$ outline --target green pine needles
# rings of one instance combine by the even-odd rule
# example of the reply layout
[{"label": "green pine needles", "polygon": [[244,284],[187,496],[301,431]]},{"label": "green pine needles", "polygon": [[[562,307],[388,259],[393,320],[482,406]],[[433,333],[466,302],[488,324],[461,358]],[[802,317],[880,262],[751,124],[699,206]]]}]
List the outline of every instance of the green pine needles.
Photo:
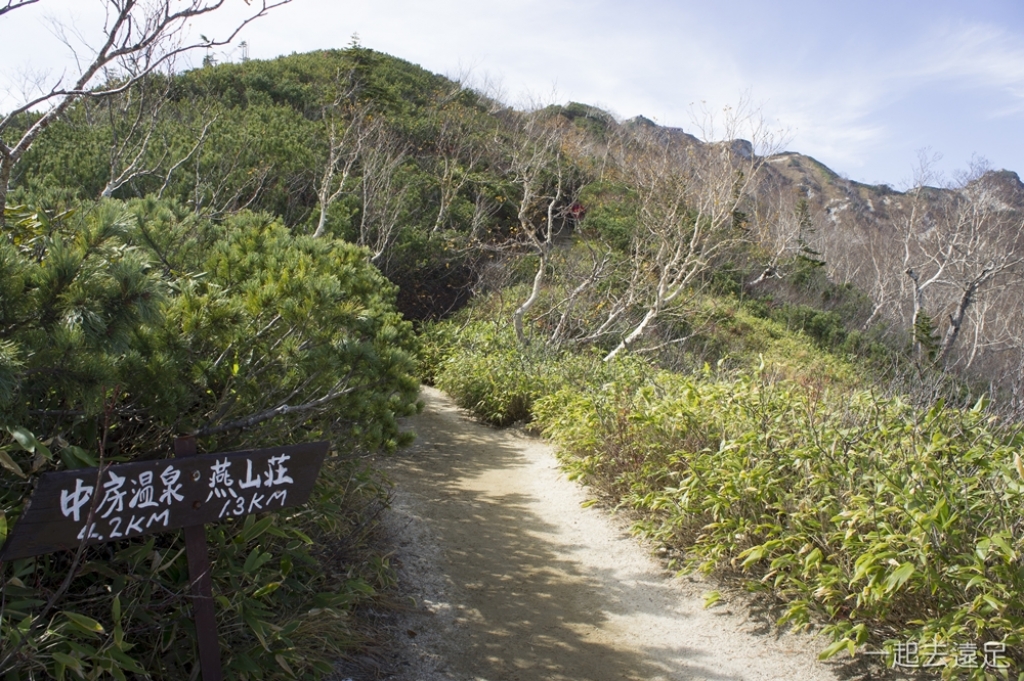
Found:
[{"label": "green pine needles", "polygon": [[[8,233],[0,242],[0,418],[7,429],[0,457],[0,539],[16,521],[37,475],[49,471],[166,455],[174,435],[195,433],[206,451],[223,451],[275,443],[330,439],[334,444],[311,500],[304,508],[207,527],[215,568],[213,577],[226,673],[231,678],[317,678],[358,638],[347,612],[389,581],[385,563],[362,560],[368,518],[386,499],[385,483],[362,463],[359,454],[395,448],[408,440],[395,420],[416,410],[415,341],[411,327],[394,309],[395,288],[370,264],[365,250],[331,238],[297,237],[271,216],[242,212],[219,224],[199,217],[171,202],[148,199],[126,203],[110,200],[58,216],[16,207],[8,212]],[[89,547],[78,561],[61,553],[14,561],[3,567],[3,602],[0,608],[0,672],[23,678],[48,675],[57,678],[188,678],[196,660],[183,542],[179,532]]]}]

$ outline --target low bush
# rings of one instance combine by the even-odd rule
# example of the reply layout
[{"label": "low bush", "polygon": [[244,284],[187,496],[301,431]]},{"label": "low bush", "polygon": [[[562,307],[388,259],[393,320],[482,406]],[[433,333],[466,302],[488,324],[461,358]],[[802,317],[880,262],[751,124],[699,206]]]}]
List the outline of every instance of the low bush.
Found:
[{"label": "low bush", "polygon": [[[781,332],[789,364],[732,371],[708,367],[692,376],[660,370],[629,353],[605,364],[598,353],[573,354],[516,345],[510,329],[480,321],[431,330],[424,343],[445,345],[433,348],[436,384],[488,421],[499,425],[529,419],[557,444],[566,471],[639,514],[637,529],[663,544],[684,550],[682,567],[738,576],[751,590],[771,593],[785,604],[781,622],[800,627],[817,621],[833,639],[823,657],[872,645],[892,650],[907,639],[945,648],[946,675],[954,675],[957,646],[1004,644],[1007,664],[1020,664],[1019,649],[1024,640],[1024,571],[1019,568],[1024,545],[1024,468],[1015,457],[1024,437],[989,414],[981,402],[973,409],[950,408],[940,403],[927,410],[858,388],[850,367],[833,363],[810,343]],[[771,329],[774,322],[752,317],[747,322]],[[798,366],[801,348],[810,364]],[[820,380],[810,380],[816,365]]]},{"label": "low bush", "polygon": [[636,381],[649,370],[649,363],[633,356],[616,363],[603,363],[601,351],[582,353],[551,349],[539,344],[522,348],[518,347],[512,327],[479,320],[457,328],[449,322],[438,325],[426,333],[423,344],[425,356],[430,357],[435,385],[447,393],[461,406],[472,411],[488,422],[500,426],[531,420],[535,401],[541,397],[566,387],[584,390],[589,386],[630,376]]},{"label": "low bush", "polygon": [[822,654],[826,657],[870,643],[892,645],[905,639],[948,645],[947,674],[955,673],[955,652],[959,644],[1003,643],[1019,665],[1019,647],[1024,640],[1024,609],[1018,597],[1022,590],[1024,471],[1015,457],[1023,437],[993,420],[981,407],[963,411],[938,405],[929,410],[916,409],[897,399],[881,400],[869,392],[825,393],[759,372],[724,380],[661,373],[645,387],[604,385],[585,392],[565,389],[535,402],[537,423],[557,443],[568,471],[611,493],[644,517],[638,527],[654,539],[686,550],[686,568],[743,573],[751,590],[770,591],[787,603],[782,621],[801,626],[821,617],[834,641]]},{"label": "low bush", "polygon": [[[112,462],[167,457],[173,435],[196,433],[203,451],[224,451],[324,439],[333,443],[310,502],[302,508],[209,526],[215,596],[226,676],[239,679],[317,678],[358,636],[348,613],[389,578],[383,562],[365,551],[366,532],[387,495],[382,481],[360,461],[365,452],[392,449],[410,440],[398,427],[397,418],[416,411],[415,336],[394,307],[395,290],[369,262],[366,251],[337,240],[293,236],[277,219],[243,212],[219,224],[194,216],[172,203],[142,200],[82,205],[75,214],[49,215],[19,208],[8,211],[8,229],[0,244],[0,429],[0,541],[16,524],[39,474]],[[0,673],[10,678],[189,678],[196,659],[184,542],[178,532],[88,547],[79,563],[71,551],[3,563],[0,602]]]}]

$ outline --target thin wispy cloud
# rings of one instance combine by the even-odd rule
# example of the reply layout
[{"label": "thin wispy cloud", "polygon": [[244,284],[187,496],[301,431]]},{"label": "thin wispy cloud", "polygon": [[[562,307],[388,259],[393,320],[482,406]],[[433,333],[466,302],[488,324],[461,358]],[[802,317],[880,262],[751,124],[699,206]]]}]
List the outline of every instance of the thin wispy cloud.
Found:
[{"label": "thin wispy cloud", "polygon": [[[1024,170],[1024,141],[1016,130],[1024,123],[1024,12],[1013,0],[981,0],[968,6],[953,0],[889,3],[821,3],[814,0],[723,0],[717,4],[690,0],[648,0],[627,6],[615,0],[518,0],[502,3],[481,3],[468,0],[374,0],[297,0],[248,28],[243,36],[253,58],[346,46],[355,32],[363,45],[444,73],[480,82],[501,82],[505,99],[514,103],[574,100],[604,106],[623,118],[642,114],[663,124],[692,129],[690,106],[704,102],[710,109],[736,103],[743,95],[762,105],[763,116],[790,134],[790,149],[808,154],[857,180],[894,182],[907,174],[921,146],[943,151],[951,167],[965,163],[974,152],[989,157],[995,166]],[[0,23],[0,82],[16,86],[22,72],[60,73],[67,50],[54,49],[37,13],[26,9],[16,25],[6,16]],[[102,1],[50,0],[43,4],[56,16],[102,8]],[[192,30],[213,32],[237,19],[225,12]],[[224,61],[238,58],[227,49],[213,56]],[[245,10],[244,3],[228,3],[236,13]]]},{"label": "thin wispy cloud", "polygon": [[1024,41],[1021,36],[1012,35],[1005,30],[994,26],[979,24],[936,27],[925,35],[915,49],[921,52],[914,70],[909,71],[908,76],[937,80],[966,81],[975,86],[986,87],[1024,86]]}]

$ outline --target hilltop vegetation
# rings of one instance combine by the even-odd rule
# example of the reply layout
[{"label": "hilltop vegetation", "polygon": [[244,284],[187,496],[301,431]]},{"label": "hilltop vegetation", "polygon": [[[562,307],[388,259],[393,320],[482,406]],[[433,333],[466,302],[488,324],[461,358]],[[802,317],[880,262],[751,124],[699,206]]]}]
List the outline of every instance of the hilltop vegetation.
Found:
[{"label": "hilltop vegetation", "polygon": [[[13,166],[0,251],[0,405],[6,430],[0,533],[17,521],[35,476],[48,471],[166,455],[173,435],[196,432],[207,452],[327,437],[334,451],[308,509],[210,528],[225,661],[235,678],[315,677],[358,641],[350,611],[390,579],[384,561],[366,557],[365,540],[387,491],[361,457],[405,443],[396,418],[414,411],[417,374],[496,425],[531,420],[560,445],[566,468],[637,514],[639,530],[686,552],[688,566],[734,575],[784,601],[786,622],[827,622],[837,651],[913,638],[955,645],[999,641],[1017,665],[1024,622],[1021,604],[1018,432],[1022,313],[1010,302],[1019,283],[1021,206],[1008,175],[976,173],[957,187],[906,192],[852,185],[811,159],[781,153],[752,111],[704,112],[698,136],[572,103],[523,112],[413,65],[353,44],[350,48],[147,76],[122,94],[77,100]],[[81,562],[59,554],[4,565],[3,641],[16,652],[0,658],[0,671],[94,678],[117,669],[181,679],[194,656],[180,536],[161,535],[87,549]],[[0,133],[17,136],[39,116],[25,111]]]}]

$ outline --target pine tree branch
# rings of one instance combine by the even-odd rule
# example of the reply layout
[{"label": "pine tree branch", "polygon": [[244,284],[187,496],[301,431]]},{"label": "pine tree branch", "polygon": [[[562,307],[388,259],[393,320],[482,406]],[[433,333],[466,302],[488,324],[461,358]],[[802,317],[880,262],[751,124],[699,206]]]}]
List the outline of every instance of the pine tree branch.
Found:
[{"label": "pine tree branch", "polygon": [[234,430],[243,430],[251,428],[262,423],[284,415],[307,412],[314,410],[337,398],[355,391],[356,387],[341,388],[340,386],[346,383],[349,377],[348,375],[336,384],[334,388],[322,397],[303,404],[292,406],[286,403],[221,425],[204,427],[190,434],[199,437],[215,435]]}]

